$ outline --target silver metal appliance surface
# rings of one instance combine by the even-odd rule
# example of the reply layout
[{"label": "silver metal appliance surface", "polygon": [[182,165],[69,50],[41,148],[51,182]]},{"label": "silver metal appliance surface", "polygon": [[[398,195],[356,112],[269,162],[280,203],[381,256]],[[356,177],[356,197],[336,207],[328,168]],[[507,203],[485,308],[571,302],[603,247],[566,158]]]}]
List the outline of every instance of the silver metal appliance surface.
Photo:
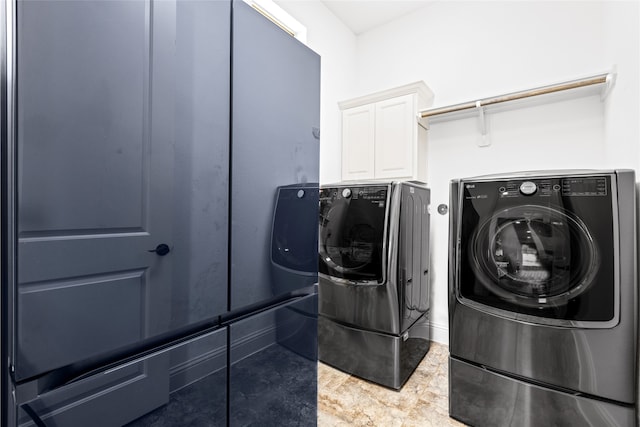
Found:
[{"label": "silver metal appliance surface", "polygon": [[320,192],[319,257],[319,360],[344,371],[395,389],[401,388],[429,348],[428,316],[429,310],[429,211],[430,191],[425,184],[417,182],[349,182],[323,187]]},{"label": "silver metal appliance surface", "polygon": [[636,193],[634,172],[628,170],[535,172],[454,180],[451,184],[450,253],[449,264],[450,378],[450,416],[469,424],[478,426],[555,425],[637,425],[637,358]]}]

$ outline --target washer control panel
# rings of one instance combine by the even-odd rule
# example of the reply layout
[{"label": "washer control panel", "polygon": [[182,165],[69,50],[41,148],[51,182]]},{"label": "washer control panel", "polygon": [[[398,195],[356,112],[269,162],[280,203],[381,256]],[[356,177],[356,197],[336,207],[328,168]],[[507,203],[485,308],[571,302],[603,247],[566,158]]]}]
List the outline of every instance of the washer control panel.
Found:
[{"label": "washer control panel", "polygon": [[588,196],[606,196],[608,192],[608,185],[606,177],[578,177],[565,177],[533,179],[522,179],[498,182],[496,189],[500,198],[526,197],[537,196],[561,196],[565,197]]}]

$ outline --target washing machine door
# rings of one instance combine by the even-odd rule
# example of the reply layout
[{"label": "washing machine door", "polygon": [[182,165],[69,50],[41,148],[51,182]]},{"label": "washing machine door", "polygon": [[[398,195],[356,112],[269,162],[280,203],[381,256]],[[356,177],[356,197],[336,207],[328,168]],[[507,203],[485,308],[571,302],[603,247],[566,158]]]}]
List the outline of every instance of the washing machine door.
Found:
[{"label": "washing machine door", "polygon": [[319,245],[319,273],[334,280],[363,285],[373,285],[384,282],[385,267],[384,256],[386,231],[385,227],[387,211],[389,188],[384,186],[363,186],[324,188],[320,190]]},{"label": "washing machine door", "polygon": [[576,191],[585,185],[583,180],[571,185],[568,179],[558,177],[527,181],[467,184],[463,192],[460,259],[461,280],[458,286],[460,297],[470,303],[479,303],[484,310],[533,322],[571,326],[584,322],[604,322],[603,327],[615,325],[617,314],[617,287],[613,266],[613,237],[614,225],[610,181],[604,177],[592,185],[603,190],[591,192]]},{"label": "washing machine door", "polygon": [[490,291],[503,298],[525,306],[538,307],[542,304],[565,305],[571,299],[586,291],[592,284],[599,263],[598,250],[589,231],[580,219],[570,217],[566,213],[547,206],[533,205],[523,205],[501,210],[480,225],[472,237],[469,255],[472,266],[476,274]]}]

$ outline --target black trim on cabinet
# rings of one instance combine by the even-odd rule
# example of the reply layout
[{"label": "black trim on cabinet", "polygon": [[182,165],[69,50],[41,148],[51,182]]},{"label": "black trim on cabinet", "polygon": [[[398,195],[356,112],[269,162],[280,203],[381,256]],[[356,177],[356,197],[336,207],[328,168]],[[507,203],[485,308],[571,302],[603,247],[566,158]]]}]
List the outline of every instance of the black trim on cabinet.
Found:
[{"label": "black trim on cabinet", "polygon": [[[234,0],[230,0],[230,16],[229,14],[230,23],[229,68],[229,108],[228,141],[228,172],[227,170],[228,182],[227,202],[228,210],[228,225],[227,230],[228,234],[227,241],[227,312],[231,311],[231,298],[232,294],[231,290],[232,258],[232,200],[233,176],[232,172],[233,164],[233,66],[234,56],[233,52],[234,40]],[[231,376],[230,370],[231,364],[231,354],[230,347],[231,345],[230,328],[227,327],[226,336],[226,394],[227,398],[226,405],[226,424],[228,427],[231,413],[229,401],[229,397],[231,392],[230,386]]]}]

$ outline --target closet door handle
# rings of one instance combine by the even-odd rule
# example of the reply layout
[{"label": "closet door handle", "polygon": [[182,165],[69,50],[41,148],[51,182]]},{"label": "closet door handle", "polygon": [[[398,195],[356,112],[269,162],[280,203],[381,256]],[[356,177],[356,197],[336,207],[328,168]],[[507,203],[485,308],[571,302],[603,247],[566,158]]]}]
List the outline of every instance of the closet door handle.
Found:
[{"label": "closet door handle", "polygon": [[163,243],[158,245],[155,249],[150,250],[147,252],[154,252],[159,256],[164,256],[168,254],[171,250],[169,246]]}]

